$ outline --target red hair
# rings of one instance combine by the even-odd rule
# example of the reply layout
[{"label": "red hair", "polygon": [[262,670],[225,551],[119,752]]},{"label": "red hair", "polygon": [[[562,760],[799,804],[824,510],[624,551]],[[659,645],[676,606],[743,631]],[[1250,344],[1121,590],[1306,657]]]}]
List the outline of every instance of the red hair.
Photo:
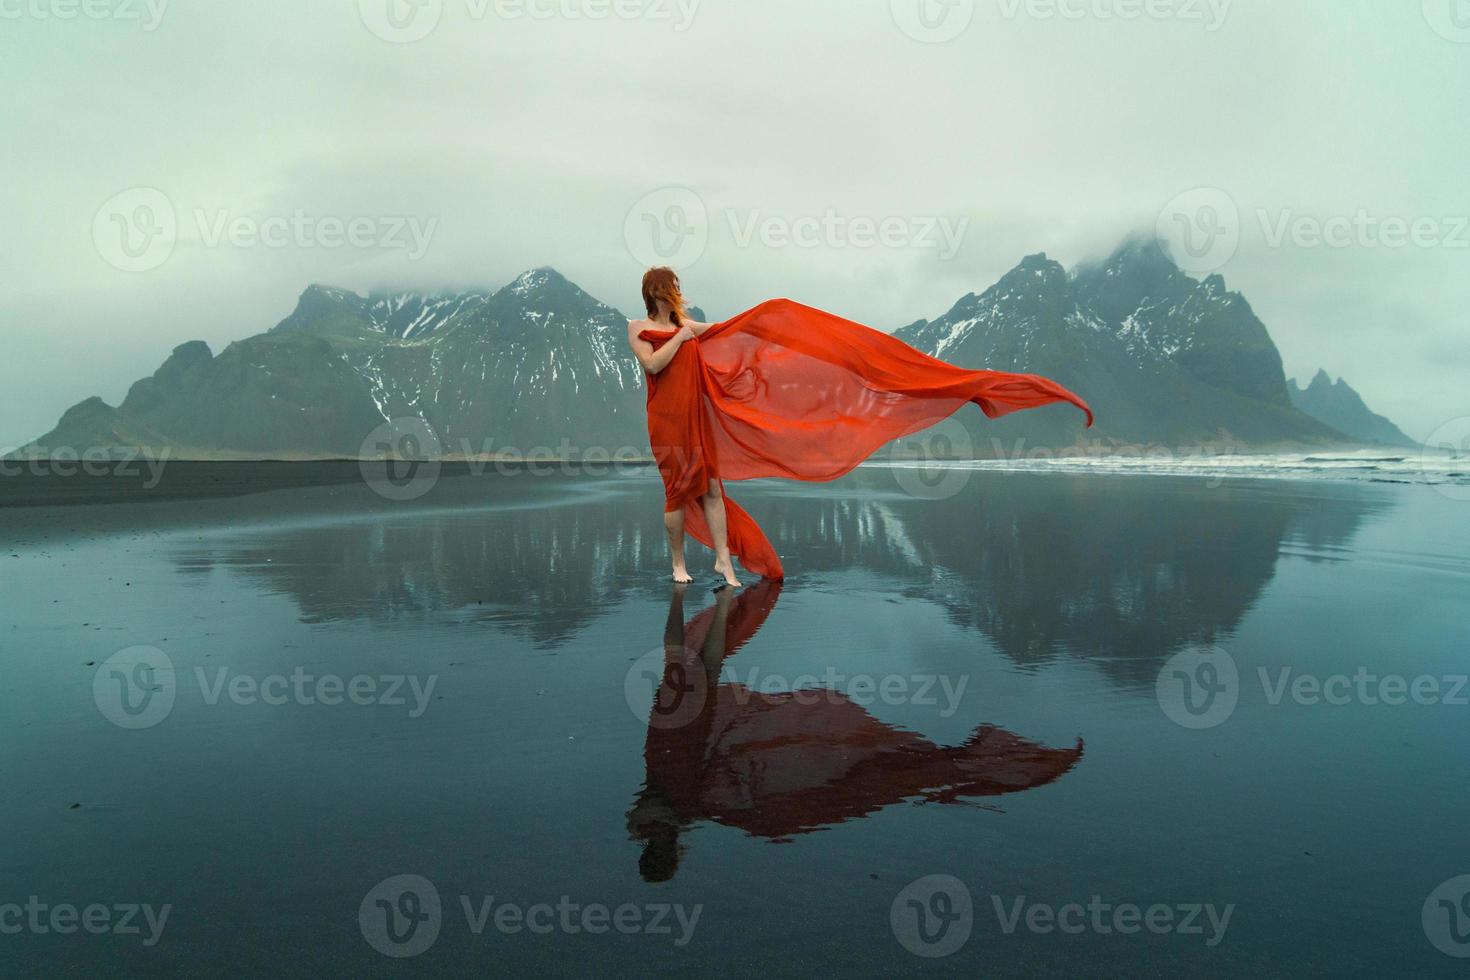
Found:
[{"label": "red hair", "polygon": [[658,301],[662,300],[669,305],[671,312],[671,319],[674,326],[679,329],[686,314],[678,276],[668,267],[653,267],[648,270],[643,277],[641,290],[646,309],[650,319],[658,313]]}]

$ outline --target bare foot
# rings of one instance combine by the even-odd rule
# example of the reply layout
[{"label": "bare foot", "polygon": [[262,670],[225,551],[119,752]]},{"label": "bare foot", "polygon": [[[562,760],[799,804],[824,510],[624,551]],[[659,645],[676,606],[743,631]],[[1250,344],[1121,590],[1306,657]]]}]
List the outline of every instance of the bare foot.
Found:
[{"label": "bare foot", "polygon": [[723,562],[716,560],[715,567],[715,572],[723,577],[727,585],[738,588],[741,584],[735,575],[733,567],[733,562],[728,560]]},{"label": "bare foot", "polygon": [[673,581],[677,584],[688,584],[692,582],[692,578],[687,571],[687,568],[681,564],[676,564],[673,568]]}]

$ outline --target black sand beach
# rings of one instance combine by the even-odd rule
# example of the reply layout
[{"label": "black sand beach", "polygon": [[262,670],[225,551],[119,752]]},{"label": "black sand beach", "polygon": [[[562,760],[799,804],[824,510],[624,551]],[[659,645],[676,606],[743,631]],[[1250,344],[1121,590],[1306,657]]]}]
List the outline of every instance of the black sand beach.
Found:
[{"label": "black sand beach", "polygon": [[[720,598],[705,573],[681,597],[669,586],[654,472],[468,475],[448,467],[411,501],[387,500],[351,463],[169,464],[162,483],[23,475],[0,481],[5,597],[5,842],[0,845],[0,915],[36,916],[43,929],[0,937],[4,975],[396,975],[395,952],[426,942],[413,965],[434,974],[573,972],[592,961],[603,975],[786,974],[809,962],[855,976],[921,969],[946,912],[969,939],[944,965],[992,975],[1133,973],[1141,960],[1168,974],[1450,975],[1456,963],[1433,948],[1434,891],[1470,869],[1470,850],[1456,831],[1467,798],[1459,774],[1470,715],[1451,695],[1464,666],[1470,546],[1462,503],[1425,486],[969,472],[924,500],[894,471],[868,468],[832,485],[748,484],[740,497],[777,542],[790,578]],[[132,906],[137,933],[64,934],[71,906],[80,924]],[[927,938],[913,934],[910,900],[934,914]],[[670,707],[670,677],[692,696],[697,709]],[[1177,679],[1210,685],[1209,701]]]}]

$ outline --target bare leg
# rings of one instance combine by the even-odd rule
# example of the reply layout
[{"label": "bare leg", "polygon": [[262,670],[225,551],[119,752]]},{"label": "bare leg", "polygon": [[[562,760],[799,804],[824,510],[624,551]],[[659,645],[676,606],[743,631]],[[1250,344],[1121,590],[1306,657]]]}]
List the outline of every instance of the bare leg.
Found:
[{"label": "bare leg", "polygon": [[693,580],[687,571],[684,549],[684,512],[682,507],[677,510],[664,512],[664,521],[673,563],[673,580],[677,583],[688,583]]},{"label": "bare leg", "polygon": [[716,553],[715,571],[723,577],[728,585],[739,588],[740,583],[735,576],[731,554],[728,546],[726,512],[723,497],[721,481],[710,480],[706,493],[701,500],[705,516]]}]

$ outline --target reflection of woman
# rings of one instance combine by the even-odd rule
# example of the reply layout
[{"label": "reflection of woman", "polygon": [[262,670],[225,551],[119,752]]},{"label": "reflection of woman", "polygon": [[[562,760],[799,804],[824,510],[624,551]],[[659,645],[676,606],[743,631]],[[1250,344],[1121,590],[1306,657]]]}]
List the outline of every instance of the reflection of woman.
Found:
[{"label": "reflection of woman", "polygon": [[989,418],[1064,400],[1084,410],[1090,426],[1093,414],[1079,397],[1054,381],[1035,375],[963,369],[932,358],[889,335],[785,299],[771,300],[718,325],[689,321],[677,277],[669,268],[648,269],[641,288],[649,319],[629,322],[629,341],[648,378],[649,437],[665,487],[665,518],[676,582],[689,582],[683,549],[685,530],[716,552],[716,570],[730,585],[737,585],[731,553],[750,571],[767,578],[782,578],[782,564],[759,526],[724,493],[724,480],[778,477],[810,481],[832,480],[850,471],[886,443],[937,423],[973,401]]},{"label": "reflection of woman", "polygon": [[645,844],[639,867],[646,880],[665,881],[677,871],[683,829],[705,819],[778,840],[863,816],[906,799],[944,803],[1019,791],[1049,783],[1071,769],[1083,753],[1081,740],[1071,749],[1049,748],[993,726],[979,725],[961,746],[939,746],[914,733],[881,722],[840,692],[825,689],[762,695],[736,683],[719,683],[722,664],[759,630],[779,597],[780,582],[764,581],[736,596],[721,589],[714,605],[684,624],[683,586],[675,586],[664,634],[665,671],[651,711],[645,746],[646,782],[627,818],[632,836]]}]

